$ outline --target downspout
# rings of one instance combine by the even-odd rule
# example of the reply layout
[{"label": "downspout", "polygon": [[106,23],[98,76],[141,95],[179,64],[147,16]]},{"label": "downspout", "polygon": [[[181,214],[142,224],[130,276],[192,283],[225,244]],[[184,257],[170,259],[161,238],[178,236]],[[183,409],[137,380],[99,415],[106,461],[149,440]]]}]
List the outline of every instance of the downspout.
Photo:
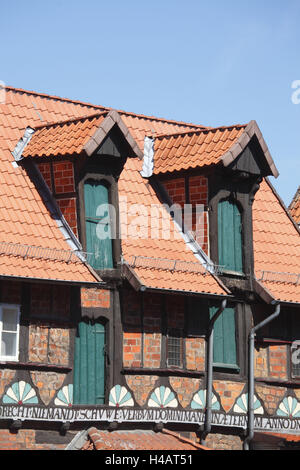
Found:
[{"label": "downspout", "polygon": [[[249,450],[249,443],[253,440],[254,434],[254,371],[254,354],[255,336],[257,331],[263,327],[268,324],[280,315],[281,306],[278,303],[276,306],[275,312],[263,321],[257,325],[250,331],[249,338],[249,368],[248,391],[248,415],[247,436],[244,442],[243,447],[244,450]],[[272,302],[273,304],[276,302]]]},{"label": "downspout", "polygon": [[213,374],[213,353],[214,325],[217,320],[223,312],[227,304],[227,300],[223,300],[221,306],[215,314],[210,320],[208,328],[207,337],[207,363],[206,386],[206,397],[205,420],[201,437],[201,445],[205,446],[205,442],[207,437],[211,430],[212,404],[212,396]]}]

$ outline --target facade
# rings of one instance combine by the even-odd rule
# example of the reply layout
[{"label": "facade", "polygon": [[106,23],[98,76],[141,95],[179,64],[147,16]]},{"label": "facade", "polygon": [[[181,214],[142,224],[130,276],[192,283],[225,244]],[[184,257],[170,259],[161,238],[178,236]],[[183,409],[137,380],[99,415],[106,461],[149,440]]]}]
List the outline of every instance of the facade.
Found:
[{"label": "facade", "polygon": [[1,219],[0,262],[0,449],[76,449],[82,435],[110,433],[113,449],[123,433],[129,432],[175,436],[181,435],[188,445],[201,449],[297,448],[300,432],[300,372],[298,348],[300,339],[300,245],[299,230],[268,179],[279,175],[257,123],[215,128],[145,116],[23,90],[6,88],[5,103],[0,105],[0,215]]}]

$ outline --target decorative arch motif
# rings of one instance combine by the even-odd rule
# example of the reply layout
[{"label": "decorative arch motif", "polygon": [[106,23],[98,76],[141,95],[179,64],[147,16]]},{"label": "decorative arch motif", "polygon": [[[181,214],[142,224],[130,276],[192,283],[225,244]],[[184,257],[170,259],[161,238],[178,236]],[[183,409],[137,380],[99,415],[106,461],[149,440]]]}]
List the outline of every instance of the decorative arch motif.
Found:
[{"label": "decorative arch motif", "polygon": [[[237,400],[234,406],[233,411],[235,413],[242,414],[246,414],[248,410],[248,394],[242,394]],[[254,414],[258,415],[262,415],[264,414],[264,410],[258,398],[254,394]]]},{"label": "decorative arch motif", "polygon": [[56,397],[53,403],[57,406],[64,406],[71,407],[73,404],[73,384],[70,384],[63,387],[58,392]]},{"label": "decorative arch motif", "polygon": [[109,406],[118,407],[130,407],[134,406],[134,402],[131,394],[126,388],[126,387],[119,385],[115,385],[111,390],[109,396]]},{"label": "decorative arch motif", "polygon": [[290,397],[285,397],[281,403],[280,404],[276,413],[277,416],[280,416],[290,418],[300,418],[300,404],[298,400],[296,398],[289,396]]},{"label": "decorative arch motif", "polygon": [[160,386],[155,389],[151,395],[149,400],[148,401],[148,406],[152,408],[177,408],[178,406],[178,401],[175,396],[174,392],[172,392],[170,388],[164,386]]},{"label": "decorative arch motif", "polygon": [[[191,408],[194,409],[198,409],[202,410],[205,409],[206,405],[206,390],[199,390],[194,396],[192,401],[191,404]],[[212,406],[212,410],[219,411],[221,407],[220,403],[217,398],[215,394],[212,394],[212,400],[211,404]]]},{"label": "decorative arch motif", "polygon": [[31,385],[24,381],[18,381],[13,384],[7,389],[6,393],[3,397],[2,401],[6,404],[16,404],[20,405],[27,404],[38,404],[38,398],[34,389]]}]

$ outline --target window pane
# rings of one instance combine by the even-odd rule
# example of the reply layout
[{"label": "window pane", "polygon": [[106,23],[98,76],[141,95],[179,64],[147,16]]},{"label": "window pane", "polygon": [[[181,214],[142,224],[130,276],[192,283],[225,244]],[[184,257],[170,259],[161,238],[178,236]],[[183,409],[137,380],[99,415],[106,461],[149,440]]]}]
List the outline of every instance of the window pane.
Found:
[{"label": "window pane", "polygon": [[293,364],[292,365],[292,377],[300,377],[300,366],[298,363],[297,365]]},{"label": "window pane", "polygon": [[17,331],[18,311],[15,309],[7,308],[3,308],[2,313],[3,331]]},{"label": "window pane", "polygon": [[300,346],[299,341],[295,341],[292,345],[290,350],[291,358],[291,369],[292,377],[299,377],[300,375]]},{"label": "window pane", "polygon": [[4,356],[8,356],[15,357],[16,355],[16,334],[14,333],[4,333],[3,331],[2,335],[1,348],[1,355]]},{"label": "window pane", "polygon": [[174,366],[181,367],[182,365],[182,339],[180,333],[173,330],[169,332],[167,340],[167,361],[169,366]]}]

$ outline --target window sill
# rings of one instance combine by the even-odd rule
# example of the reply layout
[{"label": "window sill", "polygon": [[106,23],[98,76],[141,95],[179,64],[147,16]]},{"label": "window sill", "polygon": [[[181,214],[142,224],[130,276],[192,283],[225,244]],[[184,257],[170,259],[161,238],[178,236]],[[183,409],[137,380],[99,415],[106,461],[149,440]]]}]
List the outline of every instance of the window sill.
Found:
[{"label": "window sill", "polygon": [[230,270],[222,269],[220,273],[221,276],[229,276],[237,278],[245,279],[246,278],[246,274],[242,272],[239,272]]},{"label": "window sill", "polygon": [[270,345],[268,344],[283,345],[289,345],[293,344],[293,341],[291,341],[279,339],[264,338],[256,337],[255,341],[256,343],[265,344]]},{"label": "window sill", "polygon": [[205,375],[205,371],[193,371],[184,369],[172,368],[159,368],[155,369],[141,368],[126,368],[128,367],[122,369],[121,373],[124,375],[146,375],[169,376],[188,377],[195,378],[199,378]]},{"label": "window sill", "polygon": [[213,366],[213,368],[215,371],[222,372],[239,374],[240,372],[240,368],[238,365],[232,364],[226,364],[214,363]]},{"label": "window sill", "polygon": [[19,360],[17,358],[13,357],[0,357],[0,364],[18,364],[19,362]]},{"label": "window sill", "polygon": [[6,361],[0,360],[0,369],[8,368],[11,369],[23,369],[30,370],[49,371],[53,371],[57,372],[66,373],[70,372],[72,369],[71,367],[52,364],[32,363],[28,362],[24,363],[25,362]]},{"label": "window sill", "polygon": [[109,269],[95,269],[96,273],[101,277],[101,279],[108,281],[112,281],[117,280],[117,281],[121,280],[121,272],[120,268],[113,268]]},{"label": "window sill", "polygon": [[300,387],[300,377],[288,379],[277,379],[256,377],[255,380],[256,383],[262,383],[268,385],[275,385],[285,387],[287,386]]}]

